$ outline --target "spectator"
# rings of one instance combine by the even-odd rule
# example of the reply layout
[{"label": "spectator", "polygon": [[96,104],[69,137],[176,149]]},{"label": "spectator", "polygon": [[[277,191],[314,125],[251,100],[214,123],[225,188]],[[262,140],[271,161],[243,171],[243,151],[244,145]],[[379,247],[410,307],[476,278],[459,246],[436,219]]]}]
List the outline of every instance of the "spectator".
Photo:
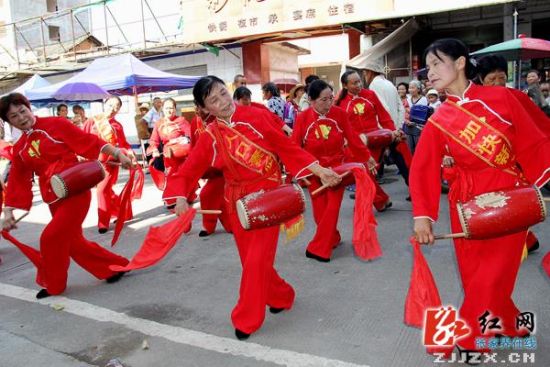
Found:
[{"label": "spectator", "polygon": [[306,77],[305,82],[305,92],[302,96],[299,102],[299,105],[300,111],[303,111],[309,107],[308,90],[309,87],[312,82],[319,79],[320,78],[316,75],[312,74]]},{"label": "spectator", "polygon": [[65,104],[59,104],[56,109],[57,115],[57,116],[67,118],[68,114],[68,106]]},{"label": "spectator", "polygon": [[237,74],[236,76],[235,74],[233,85],[235,89],[235,90],[240,87],[246,87],[247,85],[247,81],[245,76],[241,74]]},{"label": "spectator", "polygon": [[155,97],[153,100],[153,108],[151,108],[143,118],[148,127],[149,132],[151,133],[154,127],[155,123],[163,117],[162,110],[161,111],[162,105],[162,101],[160,97]]},{"label": "spectator", "polygon": [[532,69],[527,73],[526,80],[528,87],[534,86],[534,85],[538,86],[540,81],[540,75],[538,70]]},{"label": "spectator", "polygon": [[398,84],[397,89],[397,90],[405,111],[404,121],[409,121],[410,106],[408,102],[408,91],[409,87],[408,83],[402,82]]},{"label": "spectator", "polygon": [[271,82],[269,82],[262,85],[263,99],[267,101],[267,106],[270,111],[274,113],[280,118],[282,119],[283,117],[285,102],[280,96],[279,90],[275,84]]},{"label": "spectator", "polygon": [[87,118],[86,119],[85,111],[83,107],[77,104],[78,105],[74,105],[72,109],[74,116],[72,120],[73,123],[81,129],[83,125]]},{"label": "spectator", "polygon": [[144,120],[144,116],[148,113],[149,109],[149,105],[146,103],[142,103],[139,107],[136,115],[135,116],[135,121],[137,133],[140,140],[148,140],[151,134],[149,131],[147,122]]},{"label": "spectator", "polygon": [[283,115],[283,119],[286,124],[292,128],[296,119],[298,112],[300,111],[299,102],[301,98],[305,93],[305,86],[302,84],[298,84],[291,89],[288,96],[287,95],[288,100],[285,105],[284,113]]},{"label": "spectator", "polygon": [[233,99],[237,104],[247,106],[251,105],[251,92],[248,88],[244,86],[239,86],[235,91],[233,95]]},{"label": "spectator", "polygon": [[440,106],[442,102],[439,99],[439,95],[438,91],[434,89],[430,89],[427,94],[428,105],[434,109],[435,112],[439,106]]},{"label": "spectator", "polygon": [[365,66],[362,69],[362,76],[365,81],[364,85],[369,89],[374,91],[390,115],[397,128],[401,128],[403,126],[405,111],[402,103],[395,86],[383,75],[384,71],[382,65],[376,62],[367,62]]}]

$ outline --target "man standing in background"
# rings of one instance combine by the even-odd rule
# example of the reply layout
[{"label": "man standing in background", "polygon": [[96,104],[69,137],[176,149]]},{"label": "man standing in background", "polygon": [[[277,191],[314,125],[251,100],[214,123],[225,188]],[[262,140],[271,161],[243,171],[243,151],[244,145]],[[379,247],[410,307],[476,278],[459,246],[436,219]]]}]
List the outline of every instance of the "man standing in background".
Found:
[{"label": "man standing in background", "polygon": [[155,97],[153,100],[153,108],[152,108],[147,112],[143,118],[143,119],[147,124],[150,134],[153,130],[155,123],[163,117],[162,111],[161,109],[162,105],[162,101],[160,97]]}]

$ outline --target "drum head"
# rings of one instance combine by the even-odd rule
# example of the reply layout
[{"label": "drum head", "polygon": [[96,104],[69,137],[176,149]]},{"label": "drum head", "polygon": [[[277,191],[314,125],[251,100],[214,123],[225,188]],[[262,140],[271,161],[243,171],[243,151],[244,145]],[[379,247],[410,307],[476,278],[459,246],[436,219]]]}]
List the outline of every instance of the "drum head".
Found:
[{"label": "drum head", "polygon": [[50,180],[50,182],[52,189],[57,197],[61,199],[67,197],[68,193],[68,189],[67,188],[64,180],[58,175],[53,175]]},{"label": "drum head", "polygon": [[250,223],[248,213],[245,205],[243,201],[241,200],[237,200],[236,204],[236,208],[239,220],[242,227],[246,230],[250,229]]}]

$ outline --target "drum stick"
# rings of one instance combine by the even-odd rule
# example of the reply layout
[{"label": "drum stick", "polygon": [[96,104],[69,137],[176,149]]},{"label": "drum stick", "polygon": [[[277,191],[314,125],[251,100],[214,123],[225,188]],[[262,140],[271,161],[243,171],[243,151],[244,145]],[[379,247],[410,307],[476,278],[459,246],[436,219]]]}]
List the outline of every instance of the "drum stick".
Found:
[{"label": "drum stick", "polygon": [[[322,185],[322,186],[312,192],[311,195],[315,195],[320,192],[324,190],[330,186],[331,185]],[[338,176],[341,178],[342,178],[352,172],[350,171],[348,171]]]},{"label": "drum stick", "polygon": [[466,234],[464,233],[450,233],[452,234],[439,235],[435,235],[434,238],[436,240],[447,239],[462,238],[466,237]]},{"label": "drum stick", "polygon": [[220,210],[213,210],[201,209],[197,209],[196,212],[200,214],[222,214],[222,211]]},{"label": "drum stick", "polygon": [[19,222],[29,214],[29,212],[26,212],[17,219],[15,220],[14,224],[17,224]]},{"label": "drum stick", "polygon": [[543,197],[543,201],[550,201],[550,197]]},{"label": "drum stick", "polygon": [[121,163],[120,162],[108,161],[105,163],[112,166],[121,166]]},{"label": "drum stick", "polygon": [[311,183],[308,179],[304,177],[303,179],[302,177],[302,181],[306,184],[304,185],[309,186],[311,185]]}]

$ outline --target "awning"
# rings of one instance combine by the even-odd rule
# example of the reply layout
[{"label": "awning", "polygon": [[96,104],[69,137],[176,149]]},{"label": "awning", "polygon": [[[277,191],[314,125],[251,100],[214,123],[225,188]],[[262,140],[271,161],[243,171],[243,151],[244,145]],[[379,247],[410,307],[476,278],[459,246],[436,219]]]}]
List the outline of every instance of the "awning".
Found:
[{"label": "awning", "polygon": [[352,59],[347,64],[348,67],[359,69],[369,61],[376,61],[403,43],[409,40],[420,28],[418,24],[413,17],[406,22],[382,40]]}]

